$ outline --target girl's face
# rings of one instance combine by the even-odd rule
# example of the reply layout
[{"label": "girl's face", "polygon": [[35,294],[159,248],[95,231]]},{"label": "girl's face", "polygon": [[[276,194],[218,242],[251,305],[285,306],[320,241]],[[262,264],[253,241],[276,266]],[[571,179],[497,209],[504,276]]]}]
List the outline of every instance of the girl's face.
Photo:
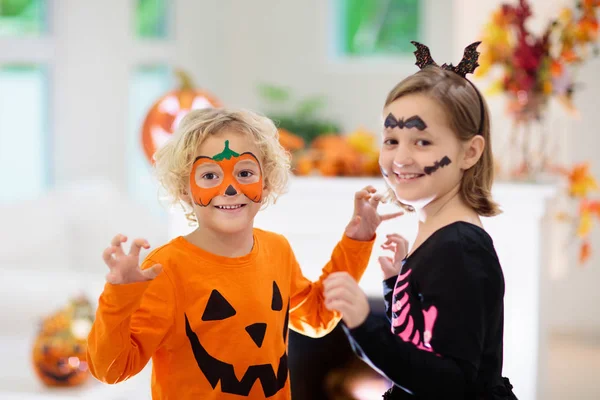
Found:
[{"label": "girl's face", "polygon": [[379,161],[383,176],[395,193],[397,199],[402,203],[412,206],[416,209],[422,208],[434,200],[445,195],[460,183],[465,169],[473,165],[471,140],[462,142],[449,126],[445,114],[435,101],[422,94],[410,94],[397,99],[386,107],[383,112],[384,124],[383,143]]}]

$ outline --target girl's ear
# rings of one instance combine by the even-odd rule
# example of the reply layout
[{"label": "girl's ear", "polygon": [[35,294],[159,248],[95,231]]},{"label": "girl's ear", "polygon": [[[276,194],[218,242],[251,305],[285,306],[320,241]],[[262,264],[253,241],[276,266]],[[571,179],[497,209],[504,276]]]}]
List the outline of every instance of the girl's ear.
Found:
[{"label": "girl's ear", "polygon": [[482,135],[476,135],[464,143],[464,156],[461,165],[461,169],[467,170],[474,166],[478,162],[482,155],[486,145],[485,140]]}]

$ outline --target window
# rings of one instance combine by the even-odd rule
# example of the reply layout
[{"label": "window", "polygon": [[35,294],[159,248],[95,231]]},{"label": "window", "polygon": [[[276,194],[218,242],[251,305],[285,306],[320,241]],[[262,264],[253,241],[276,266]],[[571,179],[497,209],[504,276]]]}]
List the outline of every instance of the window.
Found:
[{"label": "window", "polygon": [[162,39],[167,37],[168,28],[167,25],[168,17],[167,0],[137,0],[135,12],[135,17],[136,37],[144,39]]},{"label": "window", "polygon": [[373,0],[369,1],[357,0],[335,0],[334,14],[336,19],[335,24],[337,28],[336,42],[338,55],[351,57],[394,56],[410,55],[415,50],[410,41],[419,40],[420,34],[421,5],[419,0]]},{"label": "window", "polygon": [[47,101],[47,74],[45,68],[33,65],[6,65],[0,67],[0,185],[4,189],[0,191],[0,203],[7,203],[36,197],[44,192],[48,188],[52,174],[49,169],[50,163],[49,157]]},{"label": "window", "polygon": [[45,33],[47,29],[46,18],[46,7],[47,5],[45,0],[0,0],[0,37],[13,36],[23,37],[24,36],[40,36]]},{"label": "window", "polygon": [[127,147],[128,190],[131,197],[159,216],[166,216],[166,209],[158,202],[158,186],[152,174],[152,167],[143,149],[141,129],[148,110],[155,102],[171,88],[172,84],[170,69],[165,66],[144,66],[136,69],[132,77],[130,91],[130,123]]}]

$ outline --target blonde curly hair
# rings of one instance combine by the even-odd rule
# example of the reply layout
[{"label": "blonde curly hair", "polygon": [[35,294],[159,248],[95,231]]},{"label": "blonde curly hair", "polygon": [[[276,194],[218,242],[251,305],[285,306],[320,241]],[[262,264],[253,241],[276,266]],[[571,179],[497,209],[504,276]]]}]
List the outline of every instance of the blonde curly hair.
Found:
[{"label": "blonde curly hair", "polygon": [[162,189],[166,192],[164,196],[169,203],[182,206],[187,219],[191,222],[197,224],[197,220],[187,197],[190,172],[199,146],[211,135],[215,135],[226,129],[249,135],[253,138],[260,152],[258,156],[262,165],[263,180],[268,193],[263,200],[263,208],[270,204],[275,203],[278,197],[287,191],[287,186],[290,174],[290,155],[280,144],[278,131],[272,120],[257,113],[247,110],[239,110],[224,108],[209,108],[189,112],[182,120],[172,138],[160,149],[154,155],[154,173]]}]

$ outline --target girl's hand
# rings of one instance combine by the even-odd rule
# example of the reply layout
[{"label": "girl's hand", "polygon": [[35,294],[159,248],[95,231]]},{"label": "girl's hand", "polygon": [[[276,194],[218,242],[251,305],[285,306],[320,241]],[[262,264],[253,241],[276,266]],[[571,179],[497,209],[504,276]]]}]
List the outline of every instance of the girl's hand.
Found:
[{"label": "girl's hand", "polygon": [[393,251],[394,253],[394,257],[379,257],[378,261],[379,261],[383,275],[385,280],[395,276],[399,275],[402,267],[402,262],[408,253],[409,243],[405,238],[398,234],[389,234],[386,241],[382,246],[383,249]]}]

